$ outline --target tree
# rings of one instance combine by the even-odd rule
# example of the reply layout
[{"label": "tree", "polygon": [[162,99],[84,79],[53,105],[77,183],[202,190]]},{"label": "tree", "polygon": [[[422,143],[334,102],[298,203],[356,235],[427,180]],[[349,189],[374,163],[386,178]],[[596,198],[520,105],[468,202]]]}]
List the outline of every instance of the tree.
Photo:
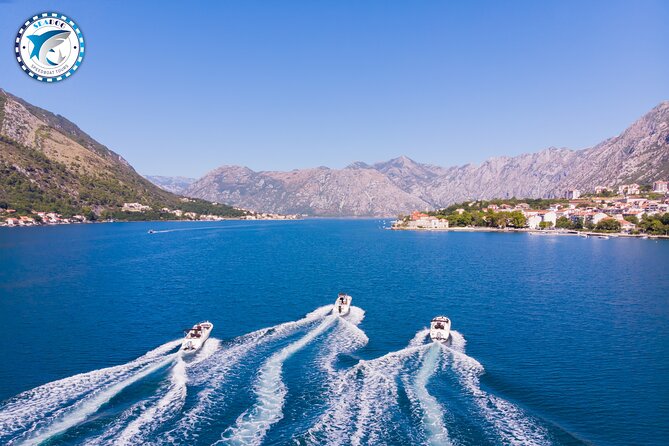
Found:
[{"label": "tree", "polygon": [[574,226],[573,225],[572,221],[568,218],[564,216],[562,216],[557,219],[556,224],[556,228],[565,229],[570,229]]},{"label": "tree", "polygon": [[539,228],[543,230],[546,229],[552,228],[553,224],[552,222],[548,221],[543,221],[539,223]]},{"label": "tree", "polygon": [[594,228],[598,230],[619,232],[621,229],[621,224],[618,220],[611,218],[607,218],[598,222]]},{"label": "tree", "polygon": [[639,223],[638,217],[635,215],[630,215],[626,217],[625,216],[625,220],[636,225],[640,224]]},{"label": "tree", "polygon": [[510,215],[510,225],[516,228],[521,228],[526,226],[527,224],[527,220],[526,218],[521,211],[513,211]]}]

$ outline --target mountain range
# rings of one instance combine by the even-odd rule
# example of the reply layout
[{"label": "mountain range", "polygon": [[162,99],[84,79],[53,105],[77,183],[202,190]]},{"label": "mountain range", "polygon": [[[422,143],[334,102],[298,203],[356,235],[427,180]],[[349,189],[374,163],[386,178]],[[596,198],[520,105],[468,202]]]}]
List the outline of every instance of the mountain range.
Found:
[{"label": "mountain range", "polygon": [[659,179],[669,179],[669,100],[661,103],[621,133],[590,148],[579,150],[552,147],[539,152],[510,157],[494,157],[480,164],[446,167],[418,163],[404,156],[375,164],[356,162],[342,169],[322,167],[289,171],[255,171],[241,166],[221,166],[195,181],[179,181],[166,178],[150,177],[156,184],[187,196],[226,203],[258,211],[286,213],[300,213],[317,216],[393,216],[416,209],[443,208],[453,203],[468,200],[518,197],[527,198],[551,198],[563,196],[568,188],[591,192],[597,185],[612,186],[632,182],[647,184]]},{"label": "mountain range", "polygon": [[187,211],[203,212],[229,216],[242,215],[241,211],[228,206],[216,205],[200,200],[185,199],[158,187],[137,173],[123,157],[96,141],[76,125],[63,117],[35,106],[5,91],[0,88],[0,209],[13,208],[23,213],[35,211],[52,211],[68,214],[86,212],[91,215],[120,213],[124,203],[138,203],[149,206],[155,210],[165,207]]}]

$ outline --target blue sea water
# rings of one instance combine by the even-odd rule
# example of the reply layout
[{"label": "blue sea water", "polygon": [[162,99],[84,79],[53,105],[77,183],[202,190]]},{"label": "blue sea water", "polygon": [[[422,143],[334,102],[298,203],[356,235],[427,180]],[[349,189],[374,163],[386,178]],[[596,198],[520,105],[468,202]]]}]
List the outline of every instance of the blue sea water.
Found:
[{"label": "blue sea water", "polygon": [[[382,230],[379,220],[306,220],[279,222],[126,223],[30,228],[0,228],[0,323],[4,335],[0,347],[0,444],[407,444],[542,444],[661,445],[669,436],[669,242],[488,233],[431,233]],[[182,329],[207,318],[216,324],[211,338],[195,356],[183,357],[175,352]],[[424,331],[433,315],[449,315],[455,331],[448,345],[431,344]],[[355,308],[344,320],[328,314],[339,290],[352,294]]]}]

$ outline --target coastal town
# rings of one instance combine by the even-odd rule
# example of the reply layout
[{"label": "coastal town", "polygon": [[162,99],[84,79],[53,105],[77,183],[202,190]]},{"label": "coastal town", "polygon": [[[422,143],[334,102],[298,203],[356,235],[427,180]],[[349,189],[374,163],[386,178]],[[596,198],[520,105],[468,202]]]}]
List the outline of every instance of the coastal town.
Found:
[{"label": "coastal town", "polygon": [[596,186],[594,193],[581,195],[581,191],[574,189],[566,190],[563,199],[527,200],[512,199],[506,200],[474,201],[460,204],[436,211],[414,212],[395,221],[390,229],[399,230],[464,230],[523,231],[547,233],[596,234],[613,234],[644,237],[649,235],[662,237],[669,235],[669,181],[655,181],[652,185],[624,184],[617,187]]},{"label": "coastal town", "polygon": [[[25,215],[19,215],[15,209],[0,207],[0,226],[18,227],[88,223],[113,222],[120,220],[110,217],[100,218],[92,212],[65,216],[56,212],[34,211]],[[300,219],[299,215],[288,215],[269,213],[259,213],[241,210],[246,214],[239,217],[227,217],[211,214],[200,214],[183,210],[164,207],[158,210],[161,220],[188,221],[213,221],[236,220],[291,220]],[[121,209],[122,213],[126,214],[133,221],[143,221],[142,216],[154,211],[151,207],[140,203],[124,203]]]}]

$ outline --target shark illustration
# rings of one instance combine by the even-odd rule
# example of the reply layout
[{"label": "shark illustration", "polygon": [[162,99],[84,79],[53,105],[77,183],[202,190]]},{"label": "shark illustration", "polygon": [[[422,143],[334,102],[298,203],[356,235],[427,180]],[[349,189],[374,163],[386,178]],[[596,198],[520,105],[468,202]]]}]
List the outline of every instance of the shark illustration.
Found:
[{"label": "shark illustration", "polygon": [[63,30],[53,30],[51,31],[47,31],[39,35],[26,36],[33,42],[34,47],[30,55],[31,58],[36,57],[39,62],[53,66],[57,65],[62,62],[64,58],[59,50],[56,62],[49,59],[50,53],[56,53],[54,48],[61,44],[69,35],[71,31]]}]

